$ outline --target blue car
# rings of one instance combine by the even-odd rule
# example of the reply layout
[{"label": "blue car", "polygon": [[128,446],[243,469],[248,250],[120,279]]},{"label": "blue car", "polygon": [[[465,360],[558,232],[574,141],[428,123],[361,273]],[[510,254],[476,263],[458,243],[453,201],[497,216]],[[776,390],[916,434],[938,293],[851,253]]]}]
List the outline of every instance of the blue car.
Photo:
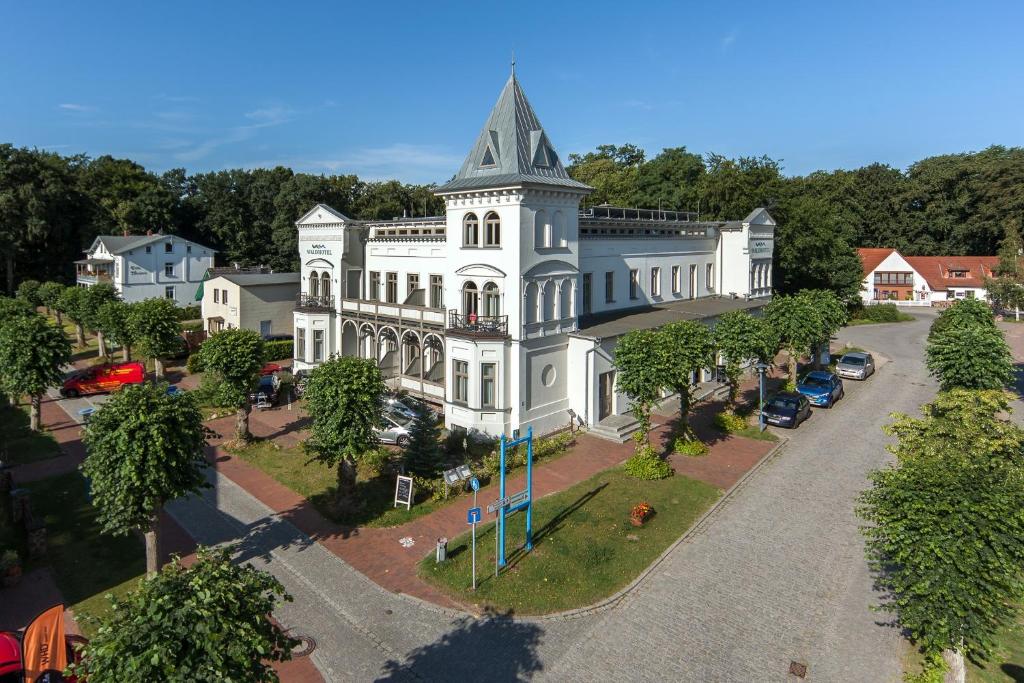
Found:
[{"label": "blue car", "polygon": [[797,385],[797,391],[808,399],[812,406],[831,408],[835,402],[842,398],[844,394],[843,381],[833,373],[825,371],[811,371]]}]

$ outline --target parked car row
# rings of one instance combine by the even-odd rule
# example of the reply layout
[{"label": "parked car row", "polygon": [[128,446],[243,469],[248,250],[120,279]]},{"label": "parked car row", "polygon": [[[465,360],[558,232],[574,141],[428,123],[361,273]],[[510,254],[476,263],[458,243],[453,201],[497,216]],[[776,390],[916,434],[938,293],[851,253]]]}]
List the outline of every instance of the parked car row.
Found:
[{"label": "parked car row", "polygon": [[865,380],[875,372],[875,364],[872,354],[863,352],[850,352],[842,356],[837,363],[835,373],[827,371],[812,371],[799,380],[795,392],[780,392],[769,397],[762,410],[762,415],[766,423],[783,427],[796,428],[811,415],[811,406],[829,409],[845,396],[845,391],[842,378]]}]

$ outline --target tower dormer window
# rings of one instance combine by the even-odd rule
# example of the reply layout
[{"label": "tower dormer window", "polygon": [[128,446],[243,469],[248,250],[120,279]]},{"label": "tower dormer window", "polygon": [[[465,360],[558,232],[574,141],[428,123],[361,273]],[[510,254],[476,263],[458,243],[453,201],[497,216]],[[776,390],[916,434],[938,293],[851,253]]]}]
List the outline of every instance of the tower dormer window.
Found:
[{"label": "tower dormer window", "polygon": [[479,221],[475,213],[469,213],[464,217],[463,224],[463,247],[476,247],[480,246]]},{"label": "tower dormer window", "polygon": [[489,247],[495,247],[500,246],[500,220],[498,216],[495,212],[489,212],[485,217],[485,233],[484,246]]}]

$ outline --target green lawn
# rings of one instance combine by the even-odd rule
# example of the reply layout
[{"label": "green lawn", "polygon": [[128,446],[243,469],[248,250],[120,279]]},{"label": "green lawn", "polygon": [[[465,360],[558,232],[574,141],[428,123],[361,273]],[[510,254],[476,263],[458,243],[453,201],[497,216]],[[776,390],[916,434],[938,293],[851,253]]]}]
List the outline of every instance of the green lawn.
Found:
[{"label": "green lawn", "polygon": [[769,430],[760,431],[756,423],[753,425],[749,425],[745,428],[739,431],[731,432],[734,435],[746,438],[774,442],[778,442],[778,437]]},{"label": "green lawn", "polygon": [[358,485],[361,508],[354,512],[340,513],[333,504],[333,494],[336,482],[336,469],[317,462],[306,462],[310,459],[299,447],[279,448],[270,441],[258,441],[242,449],[236,449],[231,452],[262,470],[277,481],[310,501],[319,512],[329,519],[339,523],[373,527],[387,527],[399,525],[438,509],[450,501],[433,502],[421,491],[414,492],[417,499],[411,510],[393,507],[395,480],[393,475],[378,477],[361,474]]},{"label": "green lawn", "polygon": [[[48,537],[48,559],[56,578],[57,584],[69,606],[78,616],[103,614],[108,608],[107,593],[121,594],[132,588],[145,571],[145,553],[142,539],[134,535],[116,537],[101,533],[95,511],[88,499],[86,482],[79,473],[73,472],[25,485],[30,491],[34,511],[45,519]],[[92,627],[84,620],[79,622],[88,636]]]},{"label": "green lawn", "polygon": [[846,326],[854,326],[880,324],[888,324],[911,321],[916,319],[912,315],[901,313],[899,319],[891,321],[884,321],[865,319],[849,319]]},{"label": "green lawn", "polygon": [[29,427],[28,404],[12,408],[5,400],[0,407],[0,458],[11,464],[18,465],[48,459],[61,454],[58,444],[52,435],[46,432],[33,432]]},{"label": "green lawn", "polygon": [[1020,620],[1004,632],[996,640],[993,654],[989,662],[981,666],[969,661],[967,679],[973,683],[1009,683],[1024,680],[1024,620]]},{"label": "green lawn", "polygon": [[[471,592],[471,557],[468,534],[461,535],[449,544],[450,559],[443,565],[437,565],[432,554],[420,562],[420,576],[463,601],[524,614],[540,614],[586,606],[609,596],[629,584],[722,495],[718,488],[678,475],[659,481],[641,481],[630,477],[618,466],[564,491],[538,500],[534,506],[534,551],[527,553],[520,549],[524,541],[524,515],[520,512],[509,519],[507,530],[508,566],[499,578],[494,578],[495,540],[493,523],[477,530],[478,587],[476,593]],[[632,506],[643,501],[649,502],[657,513],[641,528],[632,527],[628,519]]]}]

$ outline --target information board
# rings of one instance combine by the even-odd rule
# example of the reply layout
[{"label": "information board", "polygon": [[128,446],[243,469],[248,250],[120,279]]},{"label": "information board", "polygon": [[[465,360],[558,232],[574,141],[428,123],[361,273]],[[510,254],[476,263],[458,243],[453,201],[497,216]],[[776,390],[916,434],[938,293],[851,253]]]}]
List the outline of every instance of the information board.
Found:
[{"label": "information board", "polygon": [[413,481],[412,477],[399,475],[396,482],[395,497],[394,507],[400,505],[404,505],[410,510],[413,497]]}]

